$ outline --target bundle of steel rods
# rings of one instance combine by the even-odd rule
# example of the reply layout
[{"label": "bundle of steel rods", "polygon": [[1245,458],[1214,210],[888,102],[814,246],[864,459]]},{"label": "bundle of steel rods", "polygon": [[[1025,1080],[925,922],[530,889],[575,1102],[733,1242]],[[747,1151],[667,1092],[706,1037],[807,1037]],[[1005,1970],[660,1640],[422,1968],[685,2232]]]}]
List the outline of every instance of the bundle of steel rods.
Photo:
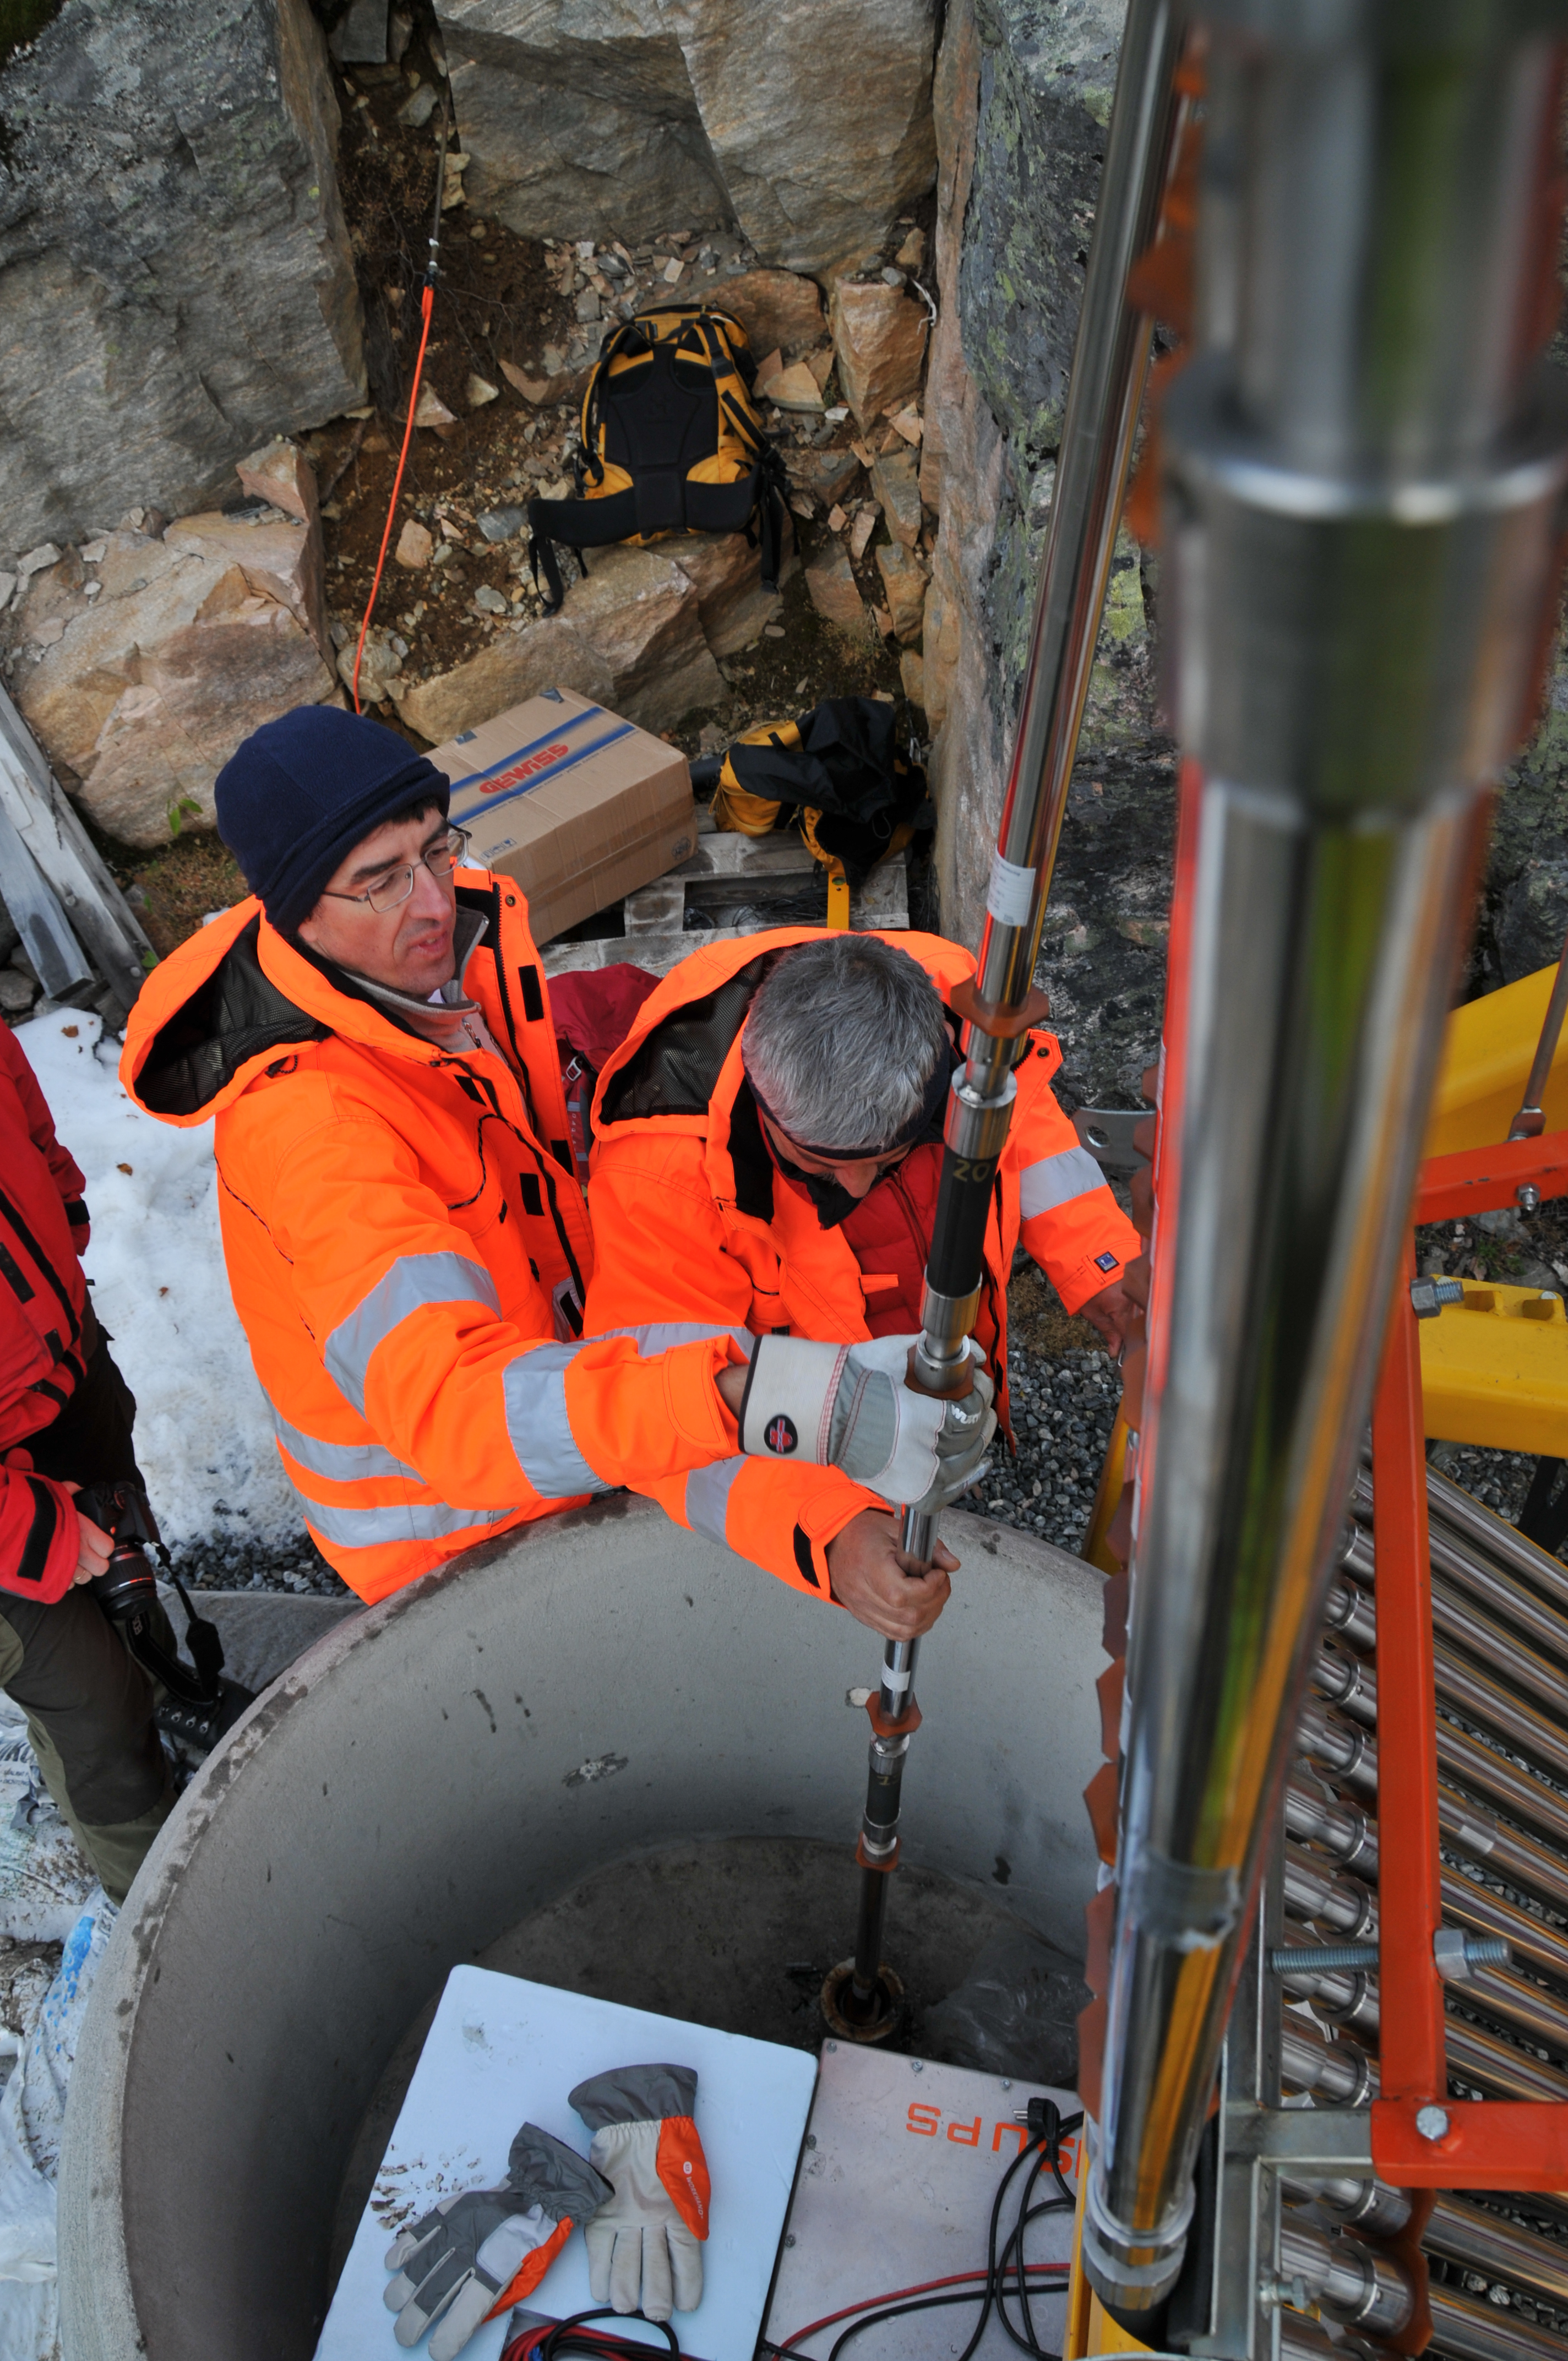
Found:
[{"label": "bundle of steel rods", "polygon": [[[1568,2102],[1568,1570],[1434,1471],[1429,1474],[1444,1920],[1452,1966],[1447,1989],[1447,2062],[1455,2095]],[[1329,2106],[1365,2105],[1377,2090],[1378,1984],[1370,1951],[1377,1934],[1376,1506],[1369,1476],[1358,1479],[1286,1800],[1283,1942],[1276,1960],[1287,1997],[1280,2059],[1286,2088]],[[1568,2196],[1440,2195],[1420,2239],[1431,2271],[1432,2351],[1464,2361],[1550,2361],[1568,2330]],[[1353,2331],[1397,2344],[1415,2301],[1409,2271],[1376,2245],[1407,2231],[1410,2197],[1372,2179],[1287,2180],[1280,2258],[1286,2286]],[[1290,2310],[1281,2316],[1285,2361],[1318,2361],[1338,2346]],[[1341,1946],[1349,1963],[1289,1956]],[[1484,1963],[1466,1958],[1476,1938],[1492,1938]]]}]

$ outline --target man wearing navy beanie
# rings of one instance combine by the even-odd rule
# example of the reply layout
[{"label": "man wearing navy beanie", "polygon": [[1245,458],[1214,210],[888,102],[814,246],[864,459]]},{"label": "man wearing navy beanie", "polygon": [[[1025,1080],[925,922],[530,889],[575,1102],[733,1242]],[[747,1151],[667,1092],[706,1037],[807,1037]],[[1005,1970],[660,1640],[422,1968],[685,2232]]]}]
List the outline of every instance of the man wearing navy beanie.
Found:
[{"label": "man wearing navy beanie", "polygon": [[[593,1246],[571,1148],[556,1038],[523,896],[512,880],[462,865],[466,839],[448,823],[448,780],[393,730],[319,704],[269,723],[240,746],[216,781],[217,821],[253,892],[154,970],[131,1016],[120,1072],[127,1091],[148,1113],[179,1126],[214,1118],[226,1268],[285,1466],[317,1546],[363,1598],[376,1600],[490,1535],[625,1484],[638,1489],[735,1462],[751,1335],[723,1323],[654,1328],[584,1341],[581,1312]],[[782,1533],[771,1571],[797,1581],[793,1536]],[[843,1353],[822,1345],[838,1378]],[[848,1468],[856,1422],[841,1436]]]}]

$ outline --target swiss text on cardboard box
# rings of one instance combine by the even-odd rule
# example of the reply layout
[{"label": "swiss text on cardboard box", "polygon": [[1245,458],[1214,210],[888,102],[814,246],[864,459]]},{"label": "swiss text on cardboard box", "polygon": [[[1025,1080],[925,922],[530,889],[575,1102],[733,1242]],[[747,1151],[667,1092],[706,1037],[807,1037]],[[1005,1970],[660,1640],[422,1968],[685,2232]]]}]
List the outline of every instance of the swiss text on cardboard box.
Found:
[{"label": "swiss text on cardboard box", "polygon": [[452,783],[451,818],[471,832],[470,861],[515,879],[527,895],[534,939],[544,943],[689,857],[696,843],[696,818],[687,762],[679,750],[569,690],[547,692],[433,750],[431,759]]}]

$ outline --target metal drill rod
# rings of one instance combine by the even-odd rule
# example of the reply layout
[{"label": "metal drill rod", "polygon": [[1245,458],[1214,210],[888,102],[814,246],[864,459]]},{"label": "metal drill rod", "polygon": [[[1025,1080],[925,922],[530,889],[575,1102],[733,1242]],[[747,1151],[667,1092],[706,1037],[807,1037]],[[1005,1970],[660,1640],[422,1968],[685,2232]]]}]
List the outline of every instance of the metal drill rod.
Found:
[{"label": "metal drill rod", "polygon": [[1458,2361],[1563,2361],[1563,2341],[1556,2332],[1445,2286],[1431,2285],[1428,2293],[1433,2325],[1432,2353]]},{"label": "metal drill rod", "polygon": [[[1127,13],[1014,740],[959,1071],[954,1076],[944,1127],[943,1168],[910,1383],[937,1396],[967,1393],[968,1339],[977,1313],[994,1176],[1006,1142],[1015,1089],[1012,1070],[1021,1029],[1031,1013],[1034,972],[1146,375],[1153,324],[1125,300],[1130,269],[1155,239],[1179,109],[1173,82],[1180,40],[1171,0],[1132,0]],[[905,1745],[892,1761],[873,1736],[862,1835],[862,1886],[852,1979],[839,2004],[854,2024],[879,2022],[878,1994],[889,1871],[873,1867],[872,1834],[894,1861]],[[914,1645],[886,1643],[880,1695],[883,1719],[904,1716],[913,1705]],[[906,1507],[900,1541],[912,1560],[930,1565],[937,1518]]]},{"label": "metal drill rod", "polygon": [[1506,8],[1409,10],[1392,0],[1319,11],[1288,0],[1197,3],[1208,38],[1196,349],[1164,403],[1165,576],[1179,736],[1188,761],[1190,894],[1169,990],[1149,1354],[1139,1452],[1117,1875],[1100,2129],[1084,2200],[1082,2257],[1091,2286],[1135,2334],[1179,2279],[1194,2203],[1192,2180],[1259,1870],[1276,1819],[1406,1227],[1489,782],[1528,726],[1541,629],[1552,608],[1568,433],[1536,377],[1540,288],[1523,260],[1548,176],[1562,42]]},{"label": "metal drill rod", "polygon": [[1524,1581],[1568,1613],[1568,1567],[1497,1516],[1441,1472],[1429,1467],[1427,1480],[1429,1508],[1435,1517],[1497,1565],[1522,1576]]},{"label": "metal drill rod", "polygon": [[[1520,1548],[1511,1558],[1505,1558],[1486,1535],[1473,1535],[1449,1524],[1429,1481],[1429,1504],[1436,1512],[1430,1527],[1431,1563],[1435,1573],[1466,1592],[1475,1604],[1513,1624],[1542,1653],[1568,1667],[1568,1569],[1515,1533]],[[1357,1521],[1346,1537],[1341,1565],[1360,1581],[1376,1584],[1376,1545],[1370,1487],[1364,1473],[1358,1479],[1354,1503]]]},{"label": "metal drill rod", "polygon": [[1541,1137],[1544,1130],[1544,1115],[1541,1102],[1551,1074],[1568,1007],[1568,938],[1565,938],[1520,1106],[1514,1115],[1508,1137],[1510,1141]]}]

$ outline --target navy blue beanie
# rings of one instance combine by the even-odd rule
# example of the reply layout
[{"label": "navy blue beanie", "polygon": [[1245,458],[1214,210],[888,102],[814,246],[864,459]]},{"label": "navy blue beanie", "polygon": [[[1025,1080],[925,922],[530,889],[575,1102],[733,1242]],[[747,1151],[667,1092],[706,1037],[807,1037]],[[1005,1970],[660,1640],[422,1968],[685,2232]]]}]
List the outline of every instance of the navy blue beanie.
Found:
[{"label": "navy blue beanie", "polygon": [[382,725],[328,704],[302,706],[258,729],[241,744],[216,777],[215,801],[218,828],[276,929],[291,935],[313,909],[328,880],[357,843],[381,824],[424,798],[447,811],[451,788],[444,775],[404,740]]}]

